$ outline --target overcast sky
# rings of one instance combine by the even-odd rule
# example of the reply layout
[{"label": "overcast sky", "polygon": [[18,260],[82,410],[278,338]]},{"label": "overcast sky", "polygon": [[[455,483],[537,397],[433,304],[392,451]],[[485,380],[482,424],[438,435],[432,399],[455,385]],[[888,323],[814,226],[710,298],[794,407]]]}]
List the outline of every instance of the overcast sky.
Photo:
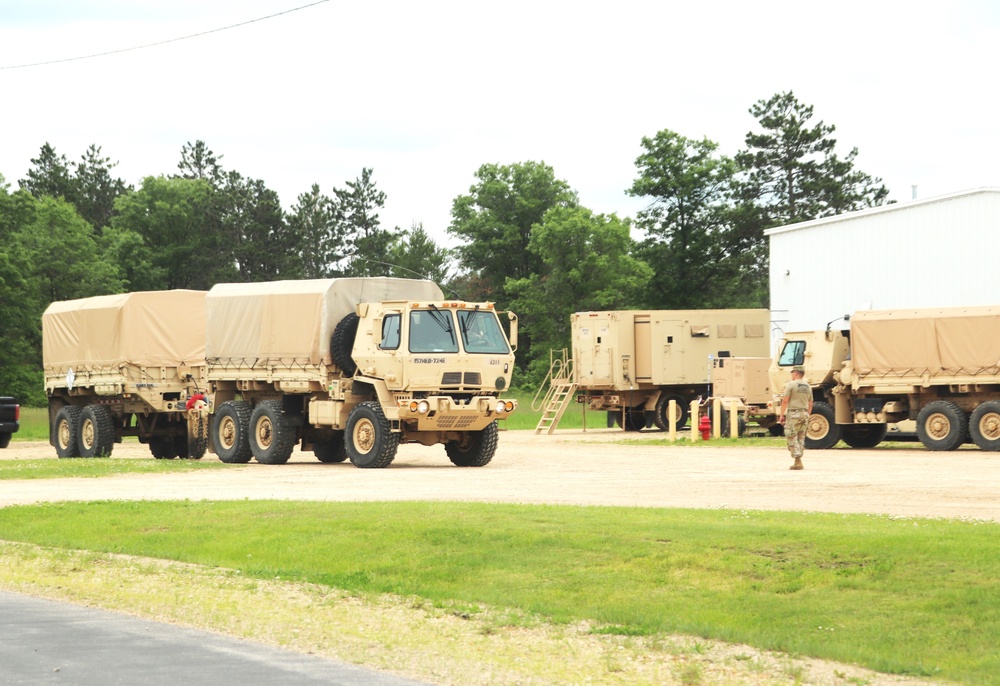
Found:
[{"label": "overcast sky", "polygon": [[[266,181],[288,209],[315,182],[328,193],[372,166],[377,186],[388,195],[382,224],[407,228],[416,221],[444,244],[453,198],[467,191],[480,164],[544,160],[596,212],[633,216],[643,203],[624,194],[634,179],[641,138],[668,128],[690,138],[709,137],[732,156],[756,123],[747,110],[756,101],[788,89],[816,109],[814,120],[834,124],[840,153],[859,147],[858,168],[885,181],[894,200],[908,200],[915,184],[921,198],[982,186],[1000,186],[1000,124],[997,81],[1000,62],[1000,4],[989,0],[938,2],[808,1],[642,2],[440,2],[331,0],[290,13],[312,0],[0,1],[0,172],[14,190],[46,141],[75,163],[92,142],[118,163],[117,175],[136,186],[144,176],[176,173],[182,145],[200,139],[222,158],[223,167]],[[23,68],[6,67],[84,56],[188,36],[282,12],[280,16],[189,39],[112,55]]]}]

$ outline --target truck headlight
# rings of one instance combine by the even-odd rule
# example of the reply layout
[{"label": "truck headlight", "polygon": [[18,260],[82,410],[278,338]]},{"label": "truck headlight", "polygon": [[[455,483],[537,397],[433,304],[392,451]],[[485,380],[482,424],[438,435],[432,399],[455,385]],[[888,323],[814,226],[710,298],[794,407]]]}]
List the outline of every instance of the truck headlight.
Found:
[{"label": "truck headlight", "polygon": [[427,400],[422,400],[418,401],[414,400],[409,403],[409,411],[421,414],[427,414],[429,410],[429,404]]}]

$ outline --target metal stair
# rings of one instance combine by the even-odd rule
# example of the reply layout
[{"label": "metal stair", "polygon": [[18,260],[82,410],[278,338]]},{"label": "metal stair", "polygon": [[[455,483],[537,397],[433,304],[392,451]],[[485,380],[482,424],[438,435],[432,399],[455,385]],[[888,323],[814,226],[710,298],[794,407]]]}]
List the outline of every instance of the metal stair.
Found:
[{"label": "metal stair", "polygon": [[[546,378],[532,402],[533,411],[544,410],[535,431],[536,435],[541,433],[552,434],[573,398],[573,394],[576,388],[572,360],[568,358],[568,354],[566,348],[559,351],[550,351],[550,368]],[[545,390],[544,396],[539,400],[539,395]]]}]

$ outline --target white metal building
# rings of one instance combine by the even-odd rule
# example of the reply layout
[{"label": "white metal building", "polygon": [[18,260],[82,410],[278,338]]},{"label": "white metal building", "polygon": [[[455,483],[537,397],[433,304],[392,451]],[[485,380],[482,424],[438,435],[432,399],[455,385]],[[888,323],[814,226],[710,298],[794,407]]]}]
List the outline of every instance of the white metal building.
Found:
[{"label": "white metal building", "polygon": [[[986,305],[1000,305],[1000,188],[989,187],[911,201],[780,227],[768,230],[770,254],[770,301],[775,335],[780,338],[781,332],[822,329],[831,321],[861,309],[917,308]],[[843,327],[843,321],[834,321],[833,328]]]}]

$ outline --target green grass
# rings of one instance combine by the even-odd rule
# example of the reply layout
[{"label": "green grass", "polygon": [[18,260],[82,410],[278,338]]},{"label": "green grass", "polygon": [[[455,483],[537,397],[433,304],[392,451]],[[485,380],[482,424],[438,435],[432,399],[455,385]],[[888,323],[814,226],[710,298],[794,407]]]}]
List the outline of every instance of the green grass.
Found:
[{"label": "green grass", "polygon": [[73,503],[10,507],[0,510],[0,538],[55,547],[141,555],[233,569],[255,578],[309,581],[355,592],[394,593],[440,603],[485,604],[539,614],[557,623],[596,621],[599,631],[634,635],[679,632],[863,665],[884,672],[940,677],[970,684],[996,683],[1000,659],[1000,528],[997,524],[847,515],[443,503],[184,502]]},{"label": "green grass", "polygon": [[46,441],[49,439],[48,416],[48,412],[47,408],[29,408],[22,406],[20,412],[20,426],[18,432],[14,433],[12,437],[12,441],[37,441],[41,440]]},{"label": "green grass", "polygon": [[130,473],[168,473],[206,469],[228,468],[232,466],[213,460],[203,462],[191,460],[150,460],[80,459],[68,459],[64,460],[48,459],[0,460],[0,480],[40,479],[80,477],[102,477]]}]

